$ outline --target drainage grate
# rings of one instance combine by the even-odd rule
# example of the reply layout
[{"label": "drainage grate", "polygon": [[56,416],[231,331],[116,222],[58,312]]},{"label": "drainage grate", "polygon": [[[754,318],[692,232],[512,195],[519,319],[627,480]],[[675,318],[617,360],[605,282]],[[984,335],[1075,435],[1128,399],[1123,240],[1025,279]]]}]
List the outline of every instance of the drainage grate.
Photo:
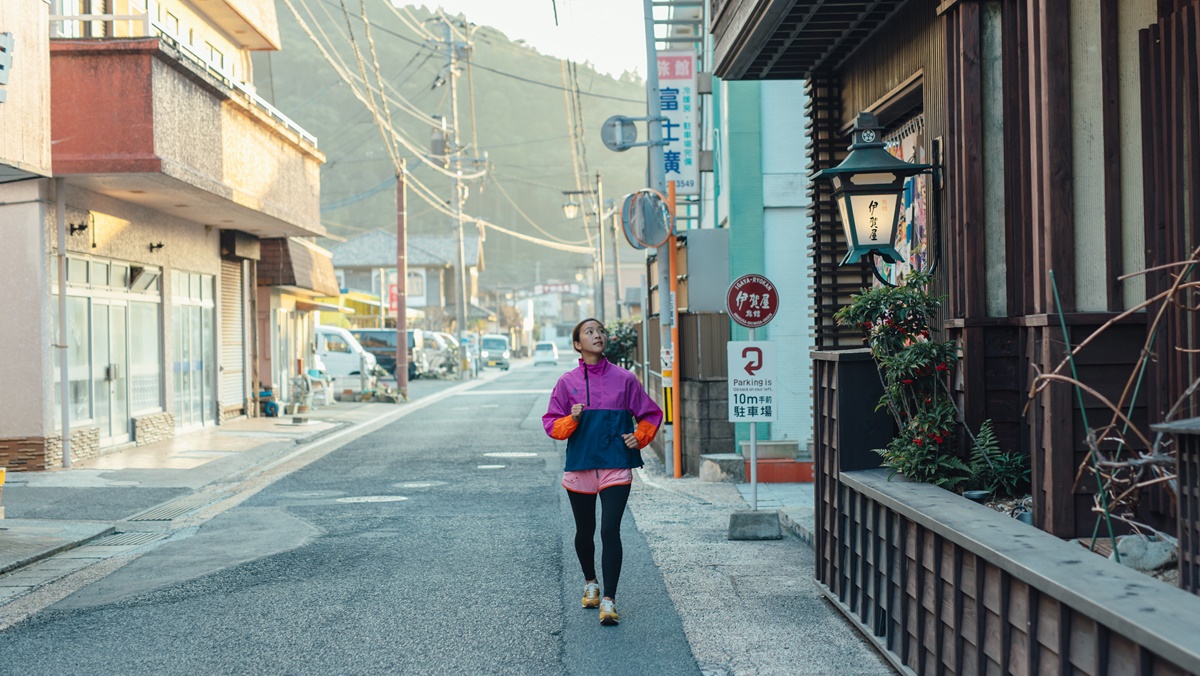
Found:
[{"label": "drainage grate", "polygon": [[89,543],[88,546],[133,546],[147,544],[165,538],[168,534],[164,533],[142,532],[126,532],[124,533],[119,533],[104,537]]},{"label": "drainage grate", "polygon": [[129,521],[169,521],[234,495],[229,491],[221,491],[219,492],[205,492],[179,498],[162,504],[127,519]]}]

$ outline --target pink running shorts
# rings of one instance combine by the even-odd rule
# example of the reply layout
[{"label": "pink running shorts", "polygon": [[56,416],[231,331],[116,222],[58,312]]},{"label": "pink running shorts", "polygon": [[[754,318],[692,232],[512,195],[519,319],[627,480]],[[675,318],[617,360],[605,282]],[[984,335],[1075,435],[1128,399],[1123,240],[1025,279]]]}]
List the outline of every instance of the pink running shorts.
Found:
[{"label": "pink running shorts", "polygon": [[585,494],[597,494],[602,490],[612,486],[632,484],[632,469],[625,468],[623,469],[596,469],[564,472],[562,484],[568,491]]}]

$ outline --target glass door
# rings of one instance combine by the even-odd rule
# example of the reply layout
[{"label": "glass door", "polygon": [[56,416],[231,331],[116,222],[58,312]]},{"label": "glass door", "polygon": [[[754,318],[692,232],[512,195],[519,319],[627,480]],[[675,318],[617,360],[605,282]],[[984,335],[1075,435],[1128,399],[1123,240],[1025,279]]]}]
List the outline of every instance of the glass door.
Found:
[{"label": "glass door", "polygon": [[176,427],[188,427],[215,423],[215,332],[213,324],[213,311],[211,307],[176,305],[173,309],[175,400]]},{"label": "glass door", "polygon": [[99,432],[101,445],[114,445],[128,442],[130,438],[130,425],[129,404],[127,306],[109,301],[93,300],[92,362],[92,378],[95,395],[95,417]]}]

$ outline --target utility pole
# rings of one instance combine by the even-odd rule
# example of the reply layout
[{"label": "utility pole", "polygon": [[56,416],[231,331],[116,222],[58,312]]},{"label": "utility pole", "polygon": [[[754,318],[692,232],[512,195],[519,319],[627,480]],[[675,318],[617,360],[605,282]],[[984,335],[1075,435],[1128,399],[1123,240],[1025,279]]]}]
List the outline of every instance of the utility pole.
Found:
[{"label": "utility pole", "polygon": [[604,245],[604,219],[602,178],[600,172],[596,172],[596,189],[595,198],[598,232],[598,240],[597,244],[599,268],[598,289],[598,297],[599,301],[597,307],[598,317],[602,323],[607,323],[605,297],[605,279],[606,275]]},{"label": "utility pole", "polygon": [[613,268],[613,282],[615,306],[615,315],[618,321],[623,318],[623,312],[621,304],[621,294],[622,292],[618,242],[617,238],[618,234],[618,226],[621,216],[620,211],[620,207],[616,207],[613,214],[611,239]]},{"label": "utility pole", "polygon": [[459,126],[457,92],[458,71],[457,66],[457,53],[460,43],[465,47],[469,45],[455,41],[451,24],[443,16],[444,44],[446,48],[451,102],[451,138],[447,145],[447,152],[452,164],[451,169],[454,173],[454,184],[452,202],[455,222],[456,280],[457,291],[456,306],[456,338],[460,364],[457,370],[457,379],[462,380],[466,370],[463,365],[466,356],[463,342],[467,329],[467,295],[466,281],[469,276],[466,271],[463,226],[463,194],[461,148],[459,144]]},{"label": "utility pole", "polygon": [[401,158],[401,165],[397,177],[396,209],[397,216],[397,308],[396,329],[397,333],[396,352],[396,368],[397,388],[406,402],[408,398],[408,347],[406,311],[407,307],[407,249],[406,176],[407,172],[405,159]]}]

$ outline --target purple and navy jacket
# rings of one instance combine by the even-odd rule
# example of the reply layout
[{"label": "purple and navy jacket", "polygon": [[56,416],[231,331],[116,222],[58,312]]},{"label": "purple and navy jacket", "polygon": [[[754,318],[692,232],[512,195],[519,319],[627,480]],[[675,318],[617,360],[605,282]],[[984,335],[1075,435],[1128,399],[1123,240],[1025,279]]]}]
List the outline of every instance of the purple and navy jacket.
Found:
[{"label": "purple and navy jacket", "polygon": [[[547,412],[543,417],[543,424],[550,437],[567,441],[565,471],[642,467],[643,463],[638,449],[629,449],[622,438],[623,434],[634,433],[640,449],[652,441],[663,419],[663,412],[644,390],[634,374],[603,359],[595,365],[588,365],[580,358],[579,366],[560,377],[551,395]],[[581,418],[577,423],[569,413],[575,403],[585,404]]]}]

